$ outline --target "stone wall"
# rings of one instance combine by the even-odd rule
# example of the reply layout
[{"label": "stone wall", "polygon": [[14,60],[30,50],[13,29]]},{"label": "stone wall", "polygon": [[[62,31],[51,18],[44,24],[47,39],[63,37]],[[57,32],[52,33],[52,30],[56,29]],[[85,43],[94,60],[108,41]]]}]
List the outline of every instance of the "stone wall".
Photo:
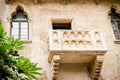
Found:
[{"label": "stone wall", "polygon": [[[23,56],[30,58],[32,62],[33,61],[38,63],[38,66],[43,68],[43,76],[41,76],[41,79],[46,80],[52,80],[51,71],[51,66],[49,62],[48,61],[49,52],[48,51],[48,38],[49,30],[52,30],[52,19],[60,18],[61,19],[72,19],[72,30],[97,30],[101,31],[104,35],[105,41],[107,45],[108,49],[107,53],[105,55],[104,61],[103,63],[102,72],[101,74],[104,80],[119,80],[120,78],[120,70],[118,70],[118,66],[120,66],[120,60],[119,62],[120,57],[119,52],[120,54],[120,44],[118,44],[114,43],[115,39],[110,20],[110,18],[108,15],[110,11],[111,7],[114,7],[120,11],[120,1],[114,0],[113,2],[112,0],[100,1],[98,5],[97,4],[96,5],[94,0],[72,0],[68,1],[67,5],[64,5],[62,1],[60,0],[55,0],[49,1],[51,0],[44,0],[47,2],[45,2],[42,0],[42,3],[38,2],[40,3],[36,4],[32,3],[32,0],[29,1],[28,3],[28,0],[19,1],[21,0],[15,1],[17,0],[10,0],[12,1],[8,4],[6,4],[5,5],[4,0],[0,0],[0,18],[3,25],[5,29],[8,33],[9,36],[10,34],[10,27],[11,15],[14,11],[15,12],[17,6],[19,6],[23,7],[25,12],[27,12],[29,20],[29,33],[30,39],[32,42],[33,43],[25,44],[26,48],[22,51],[20,51],[20,55],[25,55]],[[58,75],[58,80],[90,80],[87,74],[89,74],[84,66],[85,65],[78,65],[70,66],[67,64],[63,64],[60,66],[59,77]],[[83,76],[78,76],[78,74],[82,75],[85,75]],[[79,71],[78,73],[76,72],[74,73],[74,71]],[[73,76],[73,74],[77,74],[76,76]],[[67,68],[69,72],[66,71]]]}]

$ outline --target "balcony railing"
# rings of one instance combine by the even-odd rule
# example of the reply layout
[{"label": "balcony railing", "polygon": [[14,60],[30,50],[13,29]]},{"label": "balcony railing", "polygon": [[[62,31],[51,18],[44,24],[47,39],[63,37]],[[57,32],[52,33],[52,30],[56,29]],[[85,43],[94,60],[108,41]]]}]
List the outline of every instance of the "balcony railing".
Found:
[{"label": "balcony railing", "polygon": [[60,51],[106,51],[106,48],[103,36],[101,32],[97,31],[92,31],[94,30],[90,31],[86,31],[72,30],[52,30],[51,32],[50,30],[49,37],[49,47],[51,51],[57,51],[55,50]]}]

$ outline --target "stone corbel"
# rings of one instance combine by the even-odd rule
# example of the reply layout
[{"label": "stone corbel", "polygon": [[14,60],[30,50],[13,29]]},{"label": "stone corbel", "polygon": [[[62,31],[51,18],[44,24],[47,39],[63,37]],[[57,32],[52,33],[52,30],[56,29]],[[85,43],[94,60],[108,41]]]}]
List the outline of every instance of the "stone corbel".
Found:
[{"label": "stone corbel", "polygon": [[92,80],[98,80],[98,79],[100,76],[101,71],[103,62],[104,60],[104,56],[102,55],[97,55],[97,56],[93,65],[92,74],[91,72],[92,78]]},{"label": "stone corbel", "polygon": [[38,0],[34,0],[34,3],[37,4],[38,2]]},{"label": "stone corbel", "polygon": [[98,4],[100,0],[95,0],[95,3]]},{"label": "stone corbel", "polygon": [[52,63],[52,68],[53,80],[56,80],[58,75],[58,71],[60,59],[60,55],[54,55],[52,59],[51,65]]},{"label": "stone corbel", "polygon": [[66,5],[67,4],[67,0],[64,0],[64,4]]},{"label": "stone corbel", "polygon": [[8,4],[10,0],[5,0],[5,3]]}]

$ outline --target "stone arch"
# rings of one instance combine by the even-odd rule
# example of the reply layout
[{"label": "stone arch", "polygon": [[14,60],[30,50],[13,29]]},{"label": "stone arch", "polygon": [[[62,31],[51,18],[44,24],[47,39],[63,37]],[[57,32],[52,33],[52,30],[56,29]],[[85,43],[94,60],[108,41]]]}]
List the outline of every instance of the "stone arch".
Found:
[{"label": "stone arch", "polygon": [[111,6],[110,7],[110,8],[108,12],[108,16],[111,12],[111,9],[115,9],[117,14],[118,12],[120,15],[120,10],[116,7],[118,6],[113,5]]},{"label": "stone arch", "polygon": [[[6,20],[7,21],[9,22],[5,25],[9,26],[7,27],[8,29],[7,30],[9,37],[11,32],[10,29],[11,31],[11,27],[12,19],[13,15],[15,15],[18,8],[20,7],[20,10],[21,8],[26,16],[27,14],[27,18],[29,25],[33,24],[30,22],[32,21],[31,18],[31,12],[30,12],[28,7],[22,3],[18,2],[14,3],[16,4],[11,5],[8,9],[8,15],[7,13],[8,17],[7,15]],[[32,38],[32,35],[31,37],[32,33],[32,27],[29,26],[29,40],[33,39]],[[33,41],[28,41],[28,43],[31,43]]]},{"label": "stone arch", "polygon": [[120,17],[120,9],[118,9],[118,7],[114,5],[111,5],[108,12],[107,13],[109,19],[109,21],[111,17],[110,13],[111,15],[111,9],[114,9],[115,10],[115,14],[116,12]]},{"label": "stone arch", "polygon": [[[113,5],[111,6],[110,7],[110,8],[108,12],[108,15],[111,19],[111,13],[115,13],[116,15],[120,16],[120,9],[118,9],[118,7]],[[120,18],[120,17],[119,16],[119,18]]]},{"label": "stone arch", "polygon": [[113,29],[115,38],[118,39],[120,39],[120,22],[119,24],[120,20],[120,13],[117,7],[115,6],[111,6],[111,9],[109,14],[108,14],[111,19],[111,25]]},{"label": "stone arch", "polygon": [[9,17],[8,16],[8,21],[11,22],[12,18],[16,13],[18,9],[24,10],[23,11],[26,16],[27,16],[28,20],[29,23],[31,20],[29,11],[28,11],[24,5],[20,4],[18,5],[16,5],[14,9],[14,10],[11,11]]}]

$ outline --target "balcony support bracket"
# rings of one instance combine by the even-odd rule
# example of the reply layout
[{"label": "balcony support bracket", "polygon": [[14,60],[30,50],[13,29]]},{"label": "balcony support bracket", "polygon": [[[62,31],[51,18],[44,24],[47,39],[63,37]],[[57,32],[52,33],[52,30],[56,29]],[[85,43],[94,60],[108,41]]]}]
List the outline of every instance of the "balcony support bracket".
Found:
[{"label": "balcony support bracket", "polygon": [[98,4],[99,4],[100,0],[95,0],[95,3]]},{"label": "balcony support bracket", "polygon": [[8,4],[9,4],[10,0],[5,0],[5,3]]},{"label": "balcony support bracket", "polygon": [[94,61],[94,64],[90,67],[94,69],[90,69],[92,70],[91,74],[92,80],[98,80],[101,75],[100,75],[102,67],[103,62],[104,60],[104,56],[102,55],[97,55]]},{"label": "balcony support bracket", "polygon": [[38,2],[38,0],[34,0],[34,3],[37,4]]},{"label": "balcony support bracket", "polygon": [[53,80],[56,80],[58,75],[58,71],[60,59],[60,55],[54,55],[52,59],[51,66],[52,64],[52,70]]}]

